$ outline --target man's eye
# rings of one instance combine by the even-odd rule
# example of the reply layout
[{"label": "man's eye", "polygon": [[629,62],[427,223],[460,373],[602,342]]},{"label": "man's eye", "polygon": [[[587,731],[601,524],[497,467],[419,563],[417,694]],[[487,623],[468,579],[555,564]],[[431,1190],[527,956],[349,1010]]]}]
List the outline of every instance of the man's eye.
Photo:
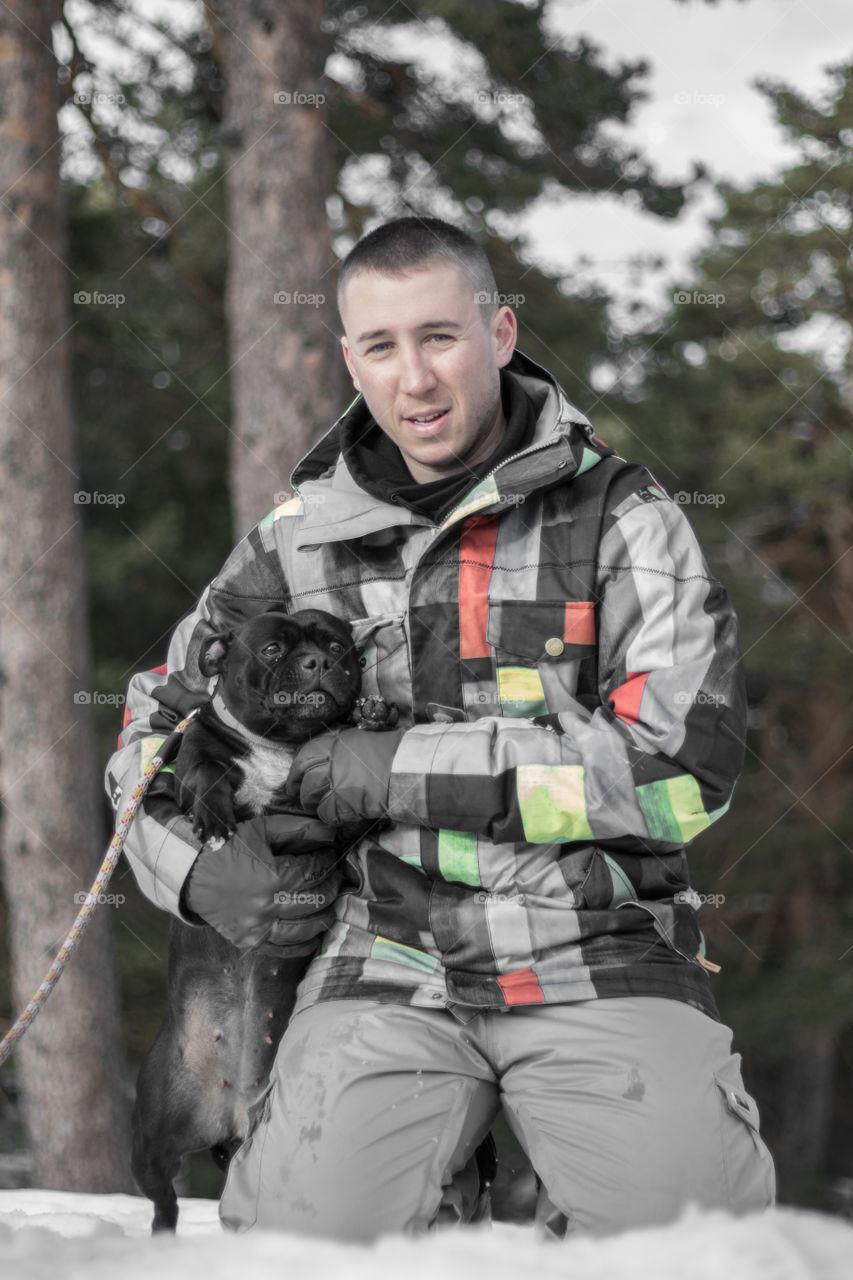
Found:
[{"label": "man's eye", "polygon": [[383,354],[385,349],[390,348],[390,343],[386,342],[375,344],[367,349],[366,354]]},{"label": "man's eye", "polygon": [[445,334],[429,334],[429,340],[435,339],[441,342],[448,341],[452,340],[453,335]]},{"label": "man's eye", "polygon": [[280,656],[282,652],[282,648],[280,644],[276,643],[270,643],[263,647],[261,651],[262,656],[270,658]]}]

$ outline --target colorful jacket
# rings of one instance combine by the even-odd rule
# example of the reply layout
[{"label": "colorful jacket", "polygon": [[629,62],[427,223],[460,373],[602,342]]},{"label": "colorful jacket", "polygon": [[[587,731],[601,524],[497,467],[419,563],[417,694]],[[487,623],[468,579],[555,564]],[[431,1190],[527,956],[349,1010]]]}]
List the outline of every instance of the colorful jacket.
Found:
[{"label": "colorful jacket", "polygon": [[[370,495],[353,481],[338,448],[340,422],[303,458],[293,475],[295,494],[245,536],[171,641],[165,670],[134,676],[128,692],[128,722],[107,775],[117,808],[123,804],[147,759],[180,717],[211,694],[195,660],[203,636],[279,601],[289,609],[320,608],[351,621],[361,650],[364,692],[396,702],[407,731],[394,758],[390,817],[416,812],[420,825],[393,824],[363,839],[350,856],[359,884],[337,903],[337,918],[302,982],[297,1008],[330,998],[359,997],[449,1008],[463,1019],[484,1008],[634,994],[680,999],[717,1018],[688,870],[686,845],[726,811],[744,758],[745,699],[736,617],[721,583],[711,576],[687,517],[644,467],[627,462],[606,445],[546,372],[517,352],[508,370],[541,407],[532,444],[496,467],[438,526],[426,517]],[[180,915],[179,890],[199,848],[163,773],[131,828],[125,850],[140,886],[154,902]],[[360,396],[346,412],[363,418],[368,412]]]}]

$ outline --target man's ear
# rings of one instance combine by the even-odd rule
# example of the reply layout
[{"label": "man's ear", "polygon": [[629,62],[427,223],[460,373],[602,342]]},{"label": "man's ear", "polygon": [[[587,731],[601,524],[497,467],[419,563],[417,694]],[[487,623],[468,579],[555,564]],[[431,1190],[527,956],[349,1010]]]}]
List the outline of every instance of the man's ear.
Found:
[{"label": "man's ear", "polygon": [[205,639],[201,645],[198,661],[199,669],[204,676],[209,677],[222,673],[224,665],[233,637],[231,632],[217,632]]},{"label": "man's ear", "polygon": [[359,383],[351,351],[346,336],[342,336],[340,340],[345,362],[355,389],[360,392],[362,389]]},{"label": "man's ear", "polygon": [[516,347],[518,327],[516,316],[509,306],[504,305],[499,308],[492,320],[496,362],[499,368],[504,367],[511,359]]}]

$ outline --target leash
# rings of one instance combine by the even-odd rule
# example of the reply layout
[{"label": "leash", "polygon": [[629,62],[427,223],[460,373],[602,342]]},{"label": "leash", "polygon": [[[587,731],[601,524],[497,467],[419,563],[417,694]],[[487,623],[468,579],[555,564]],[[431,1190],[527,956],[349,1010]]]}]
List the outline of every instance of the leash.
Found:
[{"label": "leash", "polygon": [[40,1011],[63,972],[89,923],[91,916],[115,869],[129,828],[143,798],[157,774],[171,758],[182,734],[197,714],[197,708],[178,724],[146,766],[133,790],[128,804],[121,818],[93,884],[70,930],[45,978],[23,1012],[0,1043],[0,1067],[4,1063]]}]

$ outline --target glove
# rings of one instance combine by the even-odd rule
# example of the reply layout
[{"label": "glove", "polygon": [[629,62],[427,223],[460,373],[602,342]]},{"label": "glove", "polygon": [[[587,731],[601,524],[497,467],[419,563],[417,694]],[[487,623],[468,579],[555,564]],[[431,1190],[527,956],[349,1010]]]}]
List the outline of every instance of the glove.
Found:
[{"label": "glove", "polygon": [[182,887],[182,904],[242,950],[265,942],[286,950],[290,956],[308,955],[316,949],[320,937],[335,919],[334,905],[346,879],[345,849],[335,846],[338,832],[305,815],[279,814],[254,818],[239,824],[231,838],[203,847]]},{"label": "glove", "polygon": [[381,819],[387,816],[392,762],[405,729],[367,734],[358,729],[345,730],[323,733],[307,741],[297,752],[287,777],[285,795],[307,813],[316,815],[323,822],[333,827]]}]

